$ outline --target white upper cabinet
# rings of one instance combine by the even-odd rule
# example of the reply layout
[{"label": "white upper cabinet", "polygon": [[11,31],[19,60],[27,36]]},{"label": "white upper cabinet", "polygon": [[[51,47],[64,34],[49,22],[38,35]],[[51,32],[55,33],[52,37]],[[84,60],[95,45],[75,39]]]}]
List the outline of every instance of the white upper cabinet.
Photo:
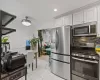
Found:
[{"label": "white upper cabinet", "polygon": [[55,20],[55,25],[56,27],[60,27],[64,25],[64,18],[62,17]]},{"label": "white upper cabinet", "polygon": [[67,15],[69,16],[64,16],[64,25],[72,25],[72,15]]},{"label": "white upper cabinet", "polygon": [[73,25],[79,24],[83,24],[84,22],[84,12],[82,11],[78,12],[73,14]]},{"label": "white upper cabinet", "polygon": [[97,7],[93,7],[95,8],[92,8],[84,10],[84,23],[90,22],[97,21]]},{"label": "white upper cabinet", "polygon": [[98,16],[97,21],[97,37],[100,37],[100,6],[97,7],[98,13],[97,18]]},{"label": "white upper cabinet", "polygon": [[88,8],[90,9],[83,10],[79,12],[73,13],[73,15],[71,15],[71,14],[60,18],[56,19],[55,25],[56,27],[60,27],[66,25],[74,25],[86,23],[90,22],[97,21],[97,16],[98,12],[97,7],[92,7],[94,8]]}]

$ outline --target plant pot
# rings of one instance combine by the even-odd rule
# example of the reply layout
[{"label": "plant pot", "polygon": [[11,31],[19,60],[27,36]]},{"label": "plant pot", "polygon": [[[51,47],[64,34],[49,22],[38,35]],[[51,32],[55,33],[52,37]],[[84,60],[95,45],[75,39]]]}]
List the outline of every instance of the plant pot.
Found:
[{"label": "plant pot", "polygon": [[31,46],[32,50],[36,50],[37,48],[37,44],[35,44]]}]

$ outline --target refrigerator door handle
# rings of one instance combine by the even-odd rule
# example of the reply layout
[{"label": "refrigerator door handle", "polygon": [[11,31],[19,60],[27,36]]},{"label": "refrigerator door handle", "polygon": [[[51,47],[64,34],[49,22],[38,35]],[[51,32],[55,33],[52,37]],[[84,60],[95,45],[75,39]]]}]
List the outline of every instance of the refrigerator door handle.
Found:
[{"label": "refrigerator door handle", "polygon": [[59,41],[58,29],[57,31],[56,29],[56,51],[58,49]]}]

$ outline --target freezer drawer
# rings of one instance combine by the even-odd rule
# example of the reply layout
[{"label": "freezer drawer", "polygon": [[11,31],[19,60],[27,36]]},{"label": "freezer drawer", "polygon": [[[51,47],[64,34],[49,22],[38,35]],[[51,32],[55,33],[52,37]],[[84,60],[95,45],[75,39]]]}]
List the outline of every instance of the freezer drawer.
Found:
[{"label": "freezer drawer", "polygon": [[51,53],[51,58],[61,61],[62,61],[70,63],[70,56],[61,55],[53,53]]},{"label": "freezer drawer", "polygon": [[72,80],[85,80],[87,79],[82,78],[72,74]]},{"label": "freezer drawer", "polygon": [[51,69],[52,73],[53,73],[58,76],[65,79],[70,80],[70,64],[64,63],[51,59]]}]

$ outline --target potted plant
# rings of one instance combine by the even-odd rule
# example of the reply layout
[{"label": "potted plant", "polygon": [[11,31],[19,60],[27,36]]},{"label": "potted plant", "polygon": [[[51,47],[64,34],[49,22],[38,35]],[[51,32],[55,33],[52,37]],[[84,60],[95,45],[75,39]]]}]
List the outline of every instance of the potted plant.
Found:
[{"label": "potted plant", "polygon": [[10,37],[6,36],[2,38],[2,43],[6,43],[8,40],[9,38]]},{"label": "potted plant", "polygon": [[39,38],[34,38],[30,40],[32,50],[35,50],[37,47],[37,45]]}]

